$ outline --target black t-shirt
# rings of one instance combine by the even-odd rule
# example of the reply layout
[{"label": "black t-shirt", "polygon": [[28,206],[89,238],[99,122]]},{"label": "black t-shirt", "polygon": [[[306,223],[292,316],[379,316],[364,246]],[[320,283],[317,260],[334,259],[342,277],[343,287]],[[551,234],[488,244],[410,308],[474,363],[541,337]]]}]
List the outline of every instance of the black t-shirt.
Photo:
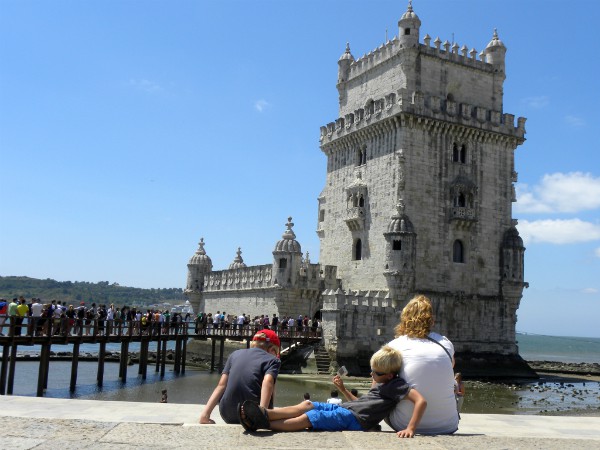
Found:
[{"label": "black t-shirt", "polygon": [[230,355],[226,363],[222,373],[228,375],[227,386],[219,404],[219,409],[221,416],[226,423],[239,423],[237,409],[237,405],[247,400],[253,400],[260,403],[260,398],[262,383],[265,375],[269,374],[276,379],[281,365],[281,361],[271,354],[260,348],[238,349]]}]

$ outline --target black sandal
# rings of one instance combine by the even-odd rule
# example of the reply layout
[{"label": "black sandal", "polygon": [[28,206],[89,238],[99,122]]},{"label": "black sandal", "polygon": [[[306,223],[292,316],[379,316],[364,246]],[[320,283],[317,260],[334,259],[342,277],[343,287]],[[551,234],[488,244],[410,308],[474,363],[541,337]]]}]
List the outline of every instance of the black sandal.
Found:
[{"label": "black sandal", "polygon": [[256,428],[253,421],[252,421],[244,411],[244,416],[246,417],[242,417],[242,404],[238,402],[237,408],[238,416],[240,423],[246,431],[251,432],[257,431],[256,430]]},{"label": "black sandal", "polygon": [[[258,429],[270,429],[270,419],[269,421],[267,410],[254,401],[248,400],[243,403],[243,410],[245,417],[245,422],[249,425],[251,425],[251,431],[255,431]],[[241,408],[240,410],[240,419],[241,417]]]}]

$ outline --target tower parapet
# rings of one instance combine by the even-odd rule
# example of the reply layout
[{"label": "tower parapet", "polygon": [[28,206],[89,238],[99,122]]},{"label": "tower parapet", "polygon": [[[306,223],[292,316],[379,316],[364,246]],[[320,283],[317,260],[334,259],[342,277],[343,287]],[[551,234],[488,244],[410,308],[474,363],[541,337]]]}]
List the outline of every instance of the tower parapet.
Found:
[{"label": "tower parapet", "polygon": [[404,88],[373,100],[363,108],[359,108],[354,111],[320,128],[320,139],[323,150],[326,151],[327,145],[339,139],[376,124],[382,123],[403,113],[415,116],[415,121],[433,126],[435,120],[442,127],[449,127],[453,125],[466,126],[471,128],[498,134],[498,139],[503,135],[515,138],[518,144],[524,143],[526,117],[519,117],[515,127],[515,115],[484,108],[477,105],[462,103],[432,95],[426,95],[417,91],[409,93]]}]

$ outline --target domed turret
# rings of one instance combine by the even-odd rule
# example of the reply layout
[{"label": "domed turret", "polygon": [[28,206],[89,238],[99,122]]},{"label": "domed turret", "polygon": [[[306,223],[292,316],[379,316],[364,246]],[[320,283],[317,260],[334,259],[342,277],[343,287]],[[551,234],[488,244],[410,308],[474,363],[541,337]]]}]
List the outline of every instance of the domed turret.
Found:
[{"label": "domed turret", "polygon": [[501,269],[503,281],[517,282],[522,283],[524,275],[524,254],[525,248],[522,240],[516,227],[512,225],[504,234],[502,245]]},{"label": "domed turret", "polygon": [[404,296],[408,295],[414,289],[415,277],[416,245],[416,235],[413,225],[405,211],[404,201],[400,198],[396,206],[397,212],[392,217],[384,236],[386,240],[386,260],[384,272],[390,292],[395,301]]},{"label": "domed turret", "polygon": [[235,257],[233,262],[229,265],[229,269],[236,269],[245,268],[247,267],[243,260],[241,256],[241,249],[239,246]]},{"label": "domed turret", "polygon": [[520,236],[518,231],[515,227],[511,227],[505,232],[503,242],[503,247],[508,248],[522,249],[524,246],[523,240]]},{"label": "domed turret", "polygon": [[202,237],[199,243],[199,247],[195,253],[190,259],[188,265],[193,265],[197,266],[201,269],[206,269],[211,272],[212,268],[212,262],[210,257],[206,253],[204,246],[204,240]]},{"label": "domed turret", "polygon": [[412,0],[410,0],[406,11],[402,16],[398,23],[399,31],[399,43],[406,47],[414,47],[418,46],[419,40],[419,33],[421,22],[416,13],[414,13],[412,6]]},{"label": "domed turret", "polygon": [[488,44],[483,52],[486,58],[486,62],[493,65],[498,67],[498,69],[504,72],[505,66],[505,56],[507,50],[505,46],[498,36],[497,30],[495,28],[492,40]]},{"label": "domed turret", "polygon": [[302,255],[300,243],[295,239],[296,237],[292,229],[294,225],[291,217],[288,217],[287,228],[282,237],[276,244],[273,253],[274,260],[273,265],[273,279],[274,283],[282,287],[286,287],[293,286],[296,282],[297,277],[301,266],[302,259]]},{"label": "domed turret", "polygon": [[188,262],[188,273],[186,290],[198,292],[203,289],[204,280],[204,276],[208,273],[212,271],[212,262],[204,249],[204,239],[201,238],[198,249]]},{"label": "domed turret", "polygon": [[295,240],[296,236],[292,229],[295,223],[291,222],[292,218],[288,216],[288,221],[286,225],[287,229],[282,235],[282,239],[277,242],[273,253],[278,252],[288,252],[301,253],[301,247],[298,241]]},{"label": "domed turret", "polygon": [[345,52],[341,56],[338,61],[338,83],[346,82],[348,78],[348,74],[350,66],[355,60],[353,56],[350,51],[349,43],[347,43]]}]

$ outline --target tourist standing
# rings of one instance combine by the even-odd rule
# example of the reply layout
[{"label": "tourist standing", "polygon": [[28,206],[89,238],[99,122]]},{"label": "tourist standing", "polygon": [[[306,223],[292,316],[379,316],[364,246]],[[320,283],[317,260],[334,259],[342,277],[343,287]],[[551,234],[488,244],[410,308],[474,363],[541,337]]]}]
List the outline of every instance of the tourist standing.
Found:
[{"label": "tourist standing", "polygon": [[29,308],[26,303],[26,299],[24,297],[20,297],[18,305],[16,309],[16,318],[15,335],[20,336],[21,334],[21,326],[29,313]]},{"label": "tourist standing", "polygon": [[43,306],[37,298],[32,299],[31,314],[31,323],[29,335],[39,335],[38,325],[42,315]]},{"label": "tourist standing", "polygon": [[279,319],[276,313],[274,313],[271,322],[271,328],[273,331],[277,331],[279,320]]},{"label": "tourist standing", "polygon": [[4,299],[0,299],[0,336],[4,336],[4,331],[3,327],[6,321],[6,319],[8,311],[8,302]]}]

